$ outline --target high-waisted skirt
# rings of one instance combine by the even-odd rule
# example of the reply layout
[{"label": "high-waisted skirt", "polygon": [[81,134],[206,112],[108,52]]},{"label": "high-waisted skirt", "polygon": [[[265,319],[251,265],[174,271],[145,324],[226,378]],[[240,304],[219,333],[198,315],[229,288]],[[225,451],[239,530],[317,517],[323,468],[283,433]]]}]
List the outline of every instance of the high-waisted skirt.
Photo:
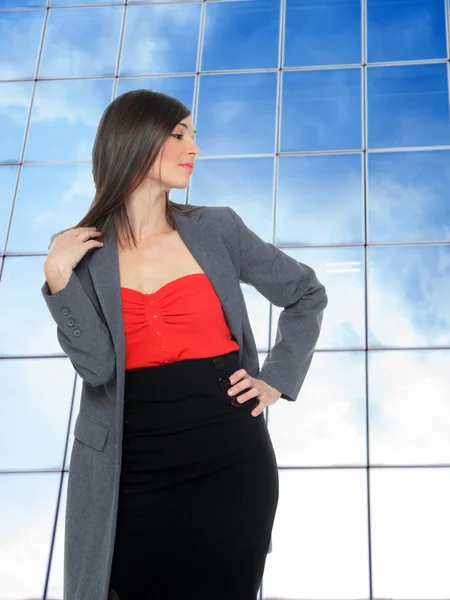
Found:
[{"label": "high-waisted skirt", "polygon": [[227,394],[228,377],[240,368],[237,351],[216,357],[184,360],[159,366],[127,370],[125,388],[122,463],[117,525],[109,597],[120,600],[255,600],[261,584],[278,501],[279,484],[276,458],[263,412],[256,417],[250,414],[259,401],[253,398],[240,405]]}]

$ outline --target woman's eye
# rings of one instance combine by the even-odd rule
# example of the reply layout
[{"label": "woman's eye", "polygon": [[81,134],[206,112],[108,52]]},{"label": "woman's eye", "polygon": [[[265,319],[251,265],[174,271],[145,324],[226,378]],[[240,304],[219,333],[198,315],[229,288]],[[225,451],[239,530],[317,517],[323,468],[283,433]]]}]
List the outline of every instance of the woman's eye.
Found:
[{"label": "woman's eye", "polygon": [[174,137],[178,139],[181,139],[183,136],[183,134],[172,134],[173,136]]}]

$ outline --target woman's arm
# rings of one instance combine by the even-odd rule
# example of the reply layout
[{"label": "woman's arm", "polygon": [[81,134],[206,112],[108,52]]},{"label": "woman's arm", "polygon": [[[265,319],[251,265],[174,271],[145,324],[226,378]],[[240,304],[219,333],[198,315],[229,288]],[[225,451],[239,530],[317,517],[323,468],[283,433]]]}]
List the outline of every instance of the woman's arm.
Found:
[{"label": "woman's arm", "polygon": [[328,303],[325,287],[320,283],[311,267],[292,258],[274,245],[263,240],[249,228],[245,224],[241,217],[231,207],[225,207],[231,215],[235,226],[236,236],[239,247],[239,276],[241,280],[253,286],[273,304],[284,309],[279,314],[276,342],[268,354],[257,377],[282,392],[280,397],[295,402],[309,369],[320,332],[324,310]]},{"label": "woman's arm", "polygon": [[[116,377],[115,354],[112,340],[108,328],[95,308],[80,282],[75,271],[62,273],[44,267],[46,280],[41,289],[42,294],[49,310],[57,326],[57,338],[62,349],[69,358],[75,370],[83,380],[93,387],[103,385]],[[51,288],[61,288],[52,295]]]}]

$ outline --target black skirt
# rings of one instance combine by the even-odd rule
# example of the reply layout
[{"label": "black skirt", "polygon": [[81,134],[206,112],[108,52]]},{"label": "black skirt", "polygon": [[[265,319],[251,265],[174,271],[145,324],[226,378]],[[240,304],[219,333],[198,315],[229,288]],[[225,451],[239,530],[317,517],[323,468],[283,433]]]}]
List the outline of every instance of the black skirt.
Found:
[{"label": "black skirt", "polygon": [[259,401],[254,398],[238,405],[227,393],[228,377],[240,368],[237,351],[217,357],[184,360],[160,366],[126,370],[122,465],[117,526],[110,586],[111,597],[123,600],[169,600],[177,598],[201,600],[255,600],[261,583],[278,501],[279,486],[277,462],[263,413],[255,417],[250,414]]}]

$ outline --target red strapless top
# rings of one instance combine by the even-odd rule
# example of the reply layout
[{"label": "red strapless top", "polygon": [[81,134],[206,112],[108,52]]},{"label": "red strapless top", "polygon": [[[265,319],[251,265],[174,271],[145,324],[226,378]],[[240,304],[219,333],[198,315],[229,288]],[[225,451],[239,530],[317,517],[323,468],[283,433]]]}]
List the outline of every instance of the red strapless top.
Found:
[{"label": "red strapless top", "polygon": [[190,358],[204,358],[226,353],[239,349],[238,343],[233,340],[224,315],[221,303],[206,273],[196,273],[180,277],[168,283],[153,293],[145,294],[130,288],[122,287],[121,292],[126,344],[126,369],[154,366]]}]

